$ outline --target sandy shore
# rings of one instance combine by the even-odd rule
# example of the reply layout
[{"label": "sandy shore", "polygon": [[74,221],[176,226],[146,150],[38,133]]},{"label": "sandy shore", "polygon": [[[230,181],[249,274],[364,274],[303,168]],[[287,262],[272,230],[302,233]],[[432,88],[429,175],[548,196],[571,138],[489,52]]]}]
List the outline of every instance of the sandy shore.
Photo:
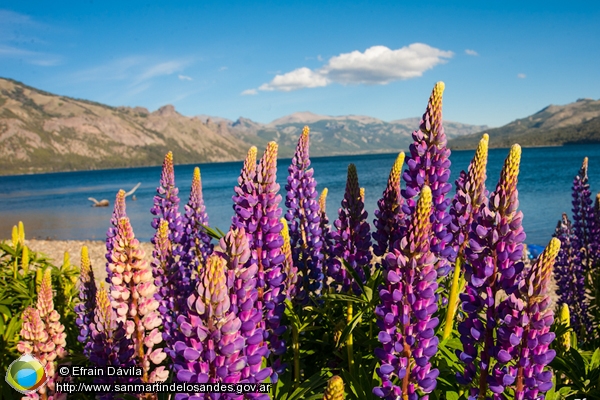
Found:
[{"label": "sandy shore", "polygon": [[[81,249],[84,245],[88,247],[88,251],[93,270],[97,281],[103,281],[106,277],[106,249],[104,241],[79,241],[71,240],[67,241],[49,240],[37,240],[26,240],[26,245],[32,250],[47,256],[53,264],[58,266],[62,265],[64,253],[68,252],[70,256],[71,264],[80,267]],[[145,253],[145,258],[150,262],[152,255],[153,245],[148,242],[142,242],[141,246]]]}]

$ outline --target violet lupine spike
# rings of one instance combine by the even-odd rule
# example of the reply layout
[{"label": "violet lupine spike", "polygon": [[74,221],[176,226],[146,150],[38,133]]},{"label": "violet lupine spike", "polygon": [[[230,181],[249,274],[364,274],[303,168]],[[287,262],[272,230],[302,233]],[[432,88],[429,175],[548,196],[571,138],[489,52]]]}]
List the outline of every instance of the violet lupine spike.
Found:
[{"label": "violet lupine spike", "polygon": [[[487,396],[488,389],[495,393],[501,393],[505,387],[513,384],[516,377],[516,368],[508,364],[518,357],[518,346],[522,338],[522,328],[518,326],[520,311],[514,303],[496,304],[496,296],[502,289],[509,297],[517,292],[523,269],[522,254],[525,235],[522,226],[522,212],[518,210],[518,197],[517,184],[521,152],[520,145],[513,145],[502,169],[501,176],[495,190],[491,195],[488,204],[483,206],[473,222],[469,236],[469,241],[465,251],[465,276],[467,284],[464,293],[460,295],[463,310],[466,314],[465,320],[458,327],[463,348],[459,355],[465,366],[464,372],[458,375],[459,384],[469,385],[471,396]],[[479,376],[474,386],[470,384]]]},{"label": "violet lupine spike", "polygon": [[375,349],[375,354],[381,361],[381,367],[376,370],[382,381],[382,385],[373,389],[373,393],[381,398],[390,400],[399,398],[418,399],[428,399],[427,394],[435,389],[439,373],[438,369],[432,369],[430,358],[436,354],[439,340],[434,331],[439,322],[437,317],[432,316],[437,312],[436,290],[438,286],[436,281],[437,275],[435,268],[436,256],[430,249],[430,237],[432,233],[432,193],[428,186],[424,186],[421,190],[415,213],[411,216],[405,236],[398,242],[396,247],[384,258],[384,282],[380,291],[381,302],[375,309],[380,330],[378,337],[383,347]]},{"label": "violet lupine spike", "polygon": [[450,244],[453,235],[447,229],[450,222],[450,217],[447,210],[451,200],[447,195],[452,190],[452,185],[448,181],[450,177],[450,150],[446,147],[447,141],[442,124],[442,96],[445,86],[443,82],[438,82],[434,87],[425,112],[422,118],[419,130],[413,132],[413,143],[410,147],[410,154],[406,161],[408,167],[402,176],[407,186],[401,192],[405,200],[402,210],[407,216],[412,214],[416,204],[416,197],[424,185],[428,185],[432,191],[434,212],[432,217],[433,221],[432,251],[438,255],[438,276],[445,276],[449,272],[450,266],[448,260],[453,261],[455,256],[454,250]]},{"label": "violet lupine spike", "polygon": [[366,283],[366,271],[369,267],[372,259],[369,226],[367,219],[368,214],[364,208],[364,203],[361,198],[356,168],[354,164],[350,164],[348,168],[348,174],[345,195],[338,213],[338,218],[334,223],[336,230],[331,233],[333,245],[328,271],[329,275],[340,285],[339,290],[347,293],[351,287],[356,294],[360,294],[360,286],[353,280],[351,275],[342,264],[342,260],[346,261],[351,268],[355,271],[362,283]]},{"label": "violet lupine spike", "polygon": [[[111,217],[110,221],[111,225],[107,232],[107,239],[106,243],[107,249],[106,259],[109,260],[112,249],[112,242],[110,239],[116,235],[117,224],[120,219],[126,217],[125,191],[121,189],[118,192],[115,199],[115,203]],[[110,283],[110,274],[107,277],[107,283]]]},{"label": "violet lupine spike", "polygon": [[[251,256],[251,251],[248,244],[248,240],[244,228],[234,229],[232,228],[220,242],[221,250],[215,252],[227,260],[227,285],[231,294],[231,311],[237,315],[241,322],[240,333],[246,339],[246,344],[242,351],[247,360],[247,364],[241,371],[242,379],[252,383],[261,383],[272,374],[271,368],[262,368],[262,361],[270,354],[264,339],[263,330],[261,326],[262,316],[262,311],[255,306],[258,296],[256,285],[257,264],[250,262]],[[261,400],[260,396],[248,395],[252,398]]]},{"label": "violet lupine spike", "polygon": [[598,251],[598,246],[597,241],[599,236],[598,227],[592,201],[588,176],[588,158],[585,157],[581,168],[578,174],[574,179],[572,189],[572,198],[573,232],[576,238],[574,245],[577,245],[581,255],[581,261],[586,272],[591,269],[596,260],[596,255]]},{"label": "violet lupine spike", "polygon": [[257,148],[253,146],[249,149],[240,174],[238,178],[238,185],[234,189],[235,193],[232,198],[234,203],[233,207],[235,213],[232,219],[232,227],[241,228],[243,227],[249,236],[250,246],[253,242],[252,238],[257,227],[257,222],[253,211],[257,203],[257,197],[255,180],[256,170]]},{"label": "violet lupine spike", "polygon": [[[285,353],[286,347],[281,335],[285,332],[286,327],[281,325],[281,318],[285,310],[285,302],[284,282],[286,278],[281,269],[285,257],[282,252],[283,240],[281,236],[282,225],[279,219],[282,211],[279,205],[282,196],[278,194],[279,185],[276,181],[278,145],[274,142],[269,142],[256,170],[255,182],[257,195],[256,213],[258,225],[254,235],[254,241],[251,245],[256,251],[256,257],[258,265],[257,277],[258,299],[262,303],[271,352],[278,357]],[[277,382],[278,374],[284,371],[278,360],[272,364],[273,370],[272,381]]]},{"label": "violet lupine spike", "polygon": [[552,371],[546,367],[554,358],[556,354],[555,350],[550,350],[549,346],[555,338],[555,334],[550,329],[554,321],[554,314],[551,306],[550,291],[550,283],[552,275],[552,269],[561,245],[560,239],[553,238],[546,248],[534,263],[529,274],[524,280],[524,284],[521,288],[521,295],[524,304],[523,339],[520,350],[520,356],[516,382],[515,395],[515,400],[531,400],[544,399],[544,394],[553,387],[552,378]]},{"label": "violet lupine spike", "polygon": [[[178,324],[184,340],[176,342],[175,347],[178,357],[174,367],[176,381],[195,383],[229,383],[234,384],[240,382],[242,378],[242,371],[248,362],[243,354],[245,341],[240,332],[242,323],[232,310],[227,283],[227,261],[216,253],[209,257],[206,267],[200,273],[197,289],[188,300],[188,314],[178,316]],[[242,398],[237,394],[224,394],[214,397],[209,394],[197,394],[193,396],[185,393],[180,393],[174,396],[178,400],[191,398],[196,399],[209,399],[213,398],[234,399]]]},{"label": "violet lupine spike", "polygon": [[285,216],[289,224],[290,240],[294,264],[298,267],[302,280],[298,288],[297,300],[302,303],[307,302],[309,294],[320,295],[323,283],[323,256],[322,249],[323,243],[320,222],[318,195],[316,188],[316,182],[313,176],[314,170],[309,168],[311,163],[309,156],[309,129],[307,125],[303,130],[298,142],[295,153],[288,171],[287,185],[285,187],[287,192],[285,204],[288,209]]},{"label": "violet lupine spike", "polygon": [[397,157],[389,175],[387,185],[381,197],[378,201],[378,208],[375,212],[375,216],[374,225],[376,229],[373,233],[373,237],[375,241],[373,248],[373,253],[378,256],[382,256],[390,249],[394,242],[400,235],[399,231],[404,218],[401,208],[403,203],[403,199],[400,192],[400,178],[405,157],[404,152],[400,152]]},{"label": "violet lupine spike", "polygon": [[[127,334],[123,322],[118,322],[116,314],[111,304],[108,293],[102,283],[96,294],[96,307],[94,315],[94,321],[90,326],[90,341],[85,346],[88,353],[90,362],[96,367],[105,368],[109,366],[124,368],[135,366],[134,359],[134,355],[135,351],[133,341]],[[113,376],[102,376],[94,379],[95,383],[122,383],[139,381],[139,379]],[[113,399],[115,394],[110,392],[100,394],[100,399]]]},{"label": "violet lupine spike", "polygon": [[[204,226],[208,226],[209,221],[203,198],[200,170],[197,166],[194,171],[189,201],[185,207],[184,228],[185,242],[189,248],[193,249],[198,258],[200,263],[204,264],[208,257],[213,251],[213,247],[210,236],[208,235]],[[196,270],[198,266],[196,262],[194,265],[190,265],[188,269]]]},{"label": "violet lupine spike", "polygon": [[[88,249],[87,246],[83,246],[81,252],[81,268],[79,280],[79,297],[80,303],[74,308],[77,315],[76,323],[80,330],[80,333],[77,339],[82,343],[86,343],[89,337],[89,328],[94,319],[94,314],[96,303],[96,294],[97,290],[94,275],[88,253]],[[84,350],[84,355],[88,356],[85,352]]]},{"label": "violet lupine spike", "polygon": [[183,233],[183,220],[179,210],[180,200],[178,196],[179,191],[175,184],[173,157],[172,152],[168,152],[164,159],[161,177],[160,184],[157,188],[157,195],[154,196],[154,204],[150,211],[157,218],[153,218],[151,225],[154,229],[158,229],[161,218],[169,222],[169,240],[174,244],[180,243]]},{"label": "violet lupine spike", "polygon": [[471,225],[474,218],[481,206],[487,204],[487,192],[485,187],[489,137],[488,134],[484,134],[480,141],[474,156],[466,172],[462,170],[459,177],[456,181],[456,193],[453,199],[449,213],[451,217],[450,229],[453,234],[453,239],[452,244],[455,248],[458,256],[464,257],[464,249],[468,241],[468,236]]},{"label": "violet lupine spike", "polygon": [[285,218],[281,218],[281,221],[283,228],[281,232],[284,244],[283,243],[282,251],[285,257],[283,265],[283,272],[286,276],[284,287],[285,287],[286,298],[291,300],[295,298],[297,294],[297,268],[295,265],[292,255],[290,235],[287,222]]},{"label": "violet lupine spike", "polygon": [[566,213],[563,213],[561,220],[558,223],[555,232],[553,236],[559,239],[561,243],[560,249],[555,263],[554,274],[557,286],[558,304],[565,304],[569,306],[572,311],[570,318],[571,325],[575,333],[580,333],[582,328],[586,326],[587,322],[587,306],[585,294],[585,271],[580,258],[580,253],[577,239],[574,234],[572,225]]},{"label": "violet lupine spike", "polygon": [[132,337],[135,348],[136,365],[142,368],[143,372],[142,381],[147,382],[165,381],[169,373],[163,366],[159,366],[166,356],[162,348],[156,346],[162,343],[163,339],[158,327],[162,325],[162,318],[158,311],[159,301],[155,299],[157,288],[154,281],[152,270],[144,259],[144,253],[135,237],[134,233],[128,218],[121,218],[118,223],[117,234],[114,239],[111,261],[108,266],[112,274],[110,292],[112,306],[116,311],[116,321],[124,324],[128,337]]}]

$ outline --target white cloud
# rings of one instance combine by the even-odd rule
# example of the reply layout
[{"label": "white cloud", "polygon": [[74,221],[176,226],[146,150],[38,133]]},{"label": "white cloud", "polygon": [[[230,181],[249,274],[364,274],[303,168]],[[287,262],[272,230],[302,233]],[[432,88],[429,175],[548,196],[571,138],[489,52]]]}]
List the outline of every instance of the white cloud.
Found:
[{"label": "white cloud", "polygon": [[52,27],[34,21],[30,16],[7,10],[0,10],[0,58],[18,59],[23,62],[30,64],[42,66],[54,66],[61,63],[62,57],[41,51],[33,50],[28,50],[33,46],[38,47],[47,44],[35,34],[43,29],[46,37],[50,31],[54,31]]},{"label": "white cloud", "polygon": [[160,76],[171,75],[182,70],[189,62],[181,60],[173,60],[158,62],[151,60],[147,57],[139,56],[129,56],[101,65],[75,73],[72,78],[78,81],[96,81],[117,80],[130,81],[133,86]]},{"label": "white cloud", "polygon": [[139,81],[143,81],[159,76],[170,75],[177,71],[182,69],[185,65],[185,63],[180,61],[168,61],[166,62],[159,63],[146,68],[137,78]]},{"label": "white cloud", "polygon": [[287,73],[276,75],[271,82],[261,85],[257,90],[264,91],[291,91],[306,88],[323,87],[332,83],[349,84],[387,84],[394,81],[420,77],[426,71],[445,62],[454,55],[451,51],[445,51],[420,43],[415,43],[398,49],[392,50],[384,46],[374,46],[367,49],[363,52],[355,51],[331,57],[323,67],[313,70],[306,67],[299,68]]},{"label": "white cloud", "polygon": [[241,95],[256,95],[258,93],[257,89],[250,89],[246,90],[245,89],[242,93],[241,91]]},{"label": "white cloud", "polygon": [[180,80],[185,81],[191,81],[194,79],[188,76],[179,74],[178,77]]},{"label": "white cloud", "polygon": [[322,62],[324,60],[322,56],[320,55],[318,55],[317,58],[318,61]]},{"label": "white cloud", "polygon": [[477,56],[480,54],[474,50],[470,49],[466,49],[465,52],[465,54],[472,56]]},{"label": "white cloud", "polygon": [[228,67],[227,66],[223,66],[219,68],[219,71],[223,71],[228,70]]},{"label": "white cloud", "polygon": [[276,75],[270,83],[261,85],[258,89],[262,91],[271,91],[275,90],[284,91],[291,91],[303,88],[310,88],[326,86],[329,84],[328,79],[319,72],[312,71],[309,68],[303,67],[282,75]]},{"label": "white cloud", "polygon": [[521,79],[525,79],[526,78],[526,74],[522,73],[517,74],[517,77]]}]

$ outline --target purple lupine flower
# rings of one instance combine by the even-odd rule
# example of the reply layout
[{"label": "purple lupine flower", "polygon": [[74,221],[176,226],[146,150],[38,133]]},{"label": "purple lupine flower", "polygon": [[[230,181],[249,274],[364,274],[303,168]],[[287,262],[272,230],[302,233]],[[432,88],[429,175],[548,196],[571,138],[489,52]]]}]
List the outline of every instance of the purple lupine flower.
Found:
[{"label": "purple lupine flower", "polygon": [[[86,343],[86,349],[89,355],[90,362],[96,367],[105,368],[109,366],[124,368],[135,366],[134,359],[135,350],[132,338],[128,336],[123,322],[118,322],[115,310],[112,307],[108,293],[102,283],[96,294],[96,307],[94,315],[94,320],[90,327],[90,341]],[[107,383],[109,384],[139,381],[132,378],[113,376],[103,376],[95,378],[95,383]],[[108,393],[100,394],[100,399],[114,399],[114,393]]]},{"label": "purple lupine flower", "polygon": [[168,375],[168,371],[163,366],[159,366],[166,356],[162,348],[156,346],[164,341],[158,327],[162,325],[162,318],[158,311],[159,303],[154,297],[157,289],[155,285],[152,270],[144,259],[144,253],[139,246],[139,242],[135,237],[128,218],[122,218],[118,221],[116,235],[112,240],[112,252],[110,261],[107,268],[111,275],[110,297],[112,306],[116,312],[116,322],[123,322],[127,336],[132,338],[135,349],[135,355],[136,365],[142,368],[143,372],[142,381],[147,382],[164,381]]},{"label": "purple lupine flower", "polygon": [[[96,295],[97,289],[93,271],[91,267],[91,263],[89,258],[87,246],[83,246],[81,252],[81,267],[79,281],[79,295],[80,303],[74,308],[77,315],[76,323],[80,330],[80,333],[77,338],[80,343],[86,343],[89,337],[89,326],[94,320],[94,314],[96,303]],[[89,356],[89,354],[87,354],[84,349],[84,355]]]},{"label": "purple lupine flower", "polygon": [[210,236],[208,235],[204,226],[208,226],[208,216],[203,198],[200,170],[197,166],[194,171],[190,195],[189,200],[185,207],[185,216],[183,217],[184,231],[184,241],[185,253],[188,253],[188,249],[193,249],[192,259],[196,260],[189,266],[189,270],[196,270],[199,263],[203,265],[213,251],[213,247]]},{"label": "purple lupine flower", "polygon": [[558,304],[567,304],[572,311],[570,314],[570,323],[576,333],[580,333],[582,328],[586,327],[588,322],[587,315],[587,300],[585,294],[585,271],[580,258],[580,254],[578,242],[573,232],[573,228],[567,214],[563,213],[561,220],[558,223],[554,235],[561,243],[560,249],[555,263],[554,274],[557,286]]},{"label": "purple lupine flower", "polygon": [[[285,299],[284,282],[286,278],[281,269],[285,257],[282,252],[283,240],[281,236],[282,225],[279,219],[282,211],[279,205],[282,196],[278,194],[279,186],[276,181],[278,145],[270,141],[258,165],[255,178],[256,196],[257,202],[255,208],[257,227],[253,236],[254,242],[250,245],[255,249],[258,268],[257,277],[258,299],[263,305],[266,324],[271,352],[276,356],[280,356],[285,353],[286,348],[281,336],[285,331],[286,327],[281,325],[281,318],[285,310]],[[273,370],[272,381],[276,382],[283,369],[278,360],[272,364]]]},{"label": "purple lupine flower", "polygon": [[158,229],[161,219],[166,220],[169,224],[169,239],[173,244],[180,243],[183,232],[183,220],[179,210],[179,206],[180,200],[178,196],[179,191],[175,184],[173,157],[172,152],[168,152],[164,159],[160,184],[157,188],[157,194],[154,198],[154,204],[150,211],[157,218],[153,218],[151,225],[154,229]]},{"label": "purple lupine flower", "polygon": [[[242,350],[248,364],[241,371],[242,379],[251,383],[261,383],[272,374],[271,368],[262,368],[262,361],[270,354],[264,339],[264,330],[261,326],[262,316],[262,311],[255,306],[258,296],[256,275],[258,267],[256,263],[251,262],[251,251],[248,245],[248,240],[244,228],[236,229],[232,228],[220,242],[221,250],[217,250],[218,254],[227,260],[227,285],[231,294],[231,310],[237,315],[241,322],[240,332],[246,341],[246,345]],[[268,400],[268,396],[264,396],[248,394],[251,398]]]},{"label": "purple lupine flower", "polygon": [[298,287],[297,301],[306,302],[310,294],[320,295],[324,278],[322,262],[323,256],[321,249],[323,244],[321,233],[318,197],[316,189],[316,182],[313,176],[314,170],[310,168],[309,147],[309,129],[306,125],[303,130],[298,142],[292,162],[288,170],[289,174],[286,187],[287,194],[285,204],[288,209],[285,216],[289,224],[290,239],[293,261],[302,276],[302,281]]},{"label": "purple lupine flower", "polygon": [[487,197],[488,193],[485,186],[487,158],[489,136],[485,133],[480,141],[475,154],[468,168],[467,172],[461,170],[459,178],[456,181],[456,193],[452,201],[449,213],[451,217],[450,230],[453,234],[452,244],[455,248],[457,255],[462,255],[464,258],[464,249],[468,241],[469,231],[472,225],[472,222],[481,205],[487,204]]},{"label": "purple lupine flower", "polygon": [[355,293],[360,294],[360,286],[353,280],[351,275],[342,264],[342,259],[355,271],[362,283],[366,283],[366,271],[370,266],[372,255],[370,249],[370,229],[367,219],[368,215],[364,208],[364,203],[361,197],[356,168],[354,164],[350,164],[348,168],[348,174],[345,195],[338,213],[338,219],[333,223],[337,230],[330,233],[334,243],[328,268],[329,275],[338,283],[340,291],[347,292],[352,287]]},{"label": "purple lupine flower", "polygon": [[[516,307],[524,309],[522,322],[523,330],[523,338],[521,342],[515,392],[515,400],[531,400],[544,399],[544,393],[552,388],[552,371],[545,367],[553,360],[556,354],[555,350],[548,349],[555,337],[555,333],[549,331],[554,320],[554,315],[550,302],[550,284],[553,266],[561,244],[559,239],[553,238],[542,254],[537,259],[532,266],[520,289],[522,301]],[[514,301],[514,294],[505,301]]]},{"label": "purple lupine flower", "polygon": [[249,149],[240,174],[238,178],[238,186],[234,188],[235,194],[232,198],[234,203],[233,207],[235,212],[232,218],[232,228],[244,228],[248,236],[250,246],[253,242],[253,236],[257,226],[256,216],[254,214],[254,209],[257,203],[257,197],[255,180],[256,168],[257,148],[253,146]]},{"label": "purple lupine flower", "polygon": [[406,161],[408,167],[402,176],[407,186],[401,192],[406,201],[401,210],[408,216],[412,214],[416,205],[416,197],[424,185],[428,185],[432,191],[434,212],[432,216],[433,222],[433,234],[431,240],[431,249],[438,257],[437,267],[439,276],[445,276],[449,271],[449,260],[454,260],[454,249],[449,244],[452,239],[452,234],[447,229],[451,219],[447,211],[451,198],[445,196],[451,191],[452,186],[448,181],[450,177],[450,150],[446,147],[447,141],[442,124],[442,96],[445,86],[443,82],[438,82],[431,93],[426,110],[422,118],[419,130],[412,133],[414,142],[410,147],[410,154]]},{"label": "purple lupine flower", "polygon": [[376,370],[382,381],[382,385],[373,389],[373,393],[379,397],[390,400],[399,398],[418,399],[428,399],[427,394],[435,389],[439,373],[438,369],[432,369],[430,358],[436,354],[439,341],[434,330],[438,324],[438,318],[433,316],[437,310],[436,291],[438,286],[436,281],[437,273],[435,268],[436,258],[430,247],[430,237],[432,233],[432,193],[428,186],[422,186],[415,212],[411,215],[406,234],[397,244],[399,248],[394,248],[384,259],[384,283],[380,291],[381,304],[377,306],[375,312],[380,330],[378,337],[383,347],[375,349],[375,354],[381,361],[381,367]]},{"label": "purple lupine flower", "polygon": [[[496,302],[496,296],[501,289],[509,296],[518,291],[518,283],[522,276],[523,264],[521,260],[525,235],[522,226],[522,212],[518,210],[518,199],[517,182],[521,152],[520,145],[513,145],[502,169],[501,176],[495,190],[490,197],[488,205],[483,205],[472,224],[467,247],[465,251],[465,277],[467,284],[464,293],[460,296],[463,310],[466,314],[465,320],[458,325],[464,350],[458,356],[465,365],[464,373],[458,375],[459,384],[470,385],[479,372],[479,378],[475,386],[470,389],[471,396],[487,396],[488,387],[493,393],[501,393],[505,387],[513,383],[516,376],[516,368],[507,364],[518,356],[518,347],[522,337],[522,328],[517,325],[521,310],[513,308],[507,308],[510,304],[503,305],[501,309]],[[502,318],[497,326],[501,313]]]},{"label": "purple lupine flower", "polygon": [[573,231],[576,241],[573,243],[580,252],[581,261],[585,271],[590,270],[596,261],[596,257],[598,252],[598,244],[599,232],[592,201],[588,176],[588,158],[585,157],[581,168],[578,174],[574,179],[572,189],[572,195]]},{"label": "purple lupine flower", "polygon": [[[227,282],[227,261],[218,254],[214,254],[209,257],[205,268],[200,271],[198,285],[194,293],[188,298],[188,313],[178,316],[178,323],[183,339],[175,343],[177,358],[174,368],[176,376],[176,381],[195,383],[239,383],[242,378],[242,371],[248,363],[243,353],[245,340],[241,333],[242,322],[231,309],[231,302]],[[238,394],[224,394],[214,397],[210,394],[197,394],[193,396],[181,392],[174,397],[179,400],[188,398],[201,399],[219,398],[228,399],[238,399],[243,397]]]},{"label": "purple lupine flower", "polygon": [[381,197],[378,201],[378,208],[375,212],[375,216],[374,225],[376,229],[373,233],[373,237],[375,241],[373,248],[373,253],[378,256],[383,256],[391,247],[396,239],[400,239],[400,228],[403,223],[404,217],[402,211],[403,199],[400,192],[400,177],[405,156],[404,152],[400,152],[390,172],[387,185]]},{"label": "purple lupine flower", "polygon": [[[117,233],[117,228],[118,222],[121,218],[125,218],[126,216],[125,191],[121,189],[117,194],[115,199],[115,203],[111,217],[110,221],[111,225],[107,232],[107,237],[106,244],[107,250],[106,257],[108,263],[110,260],[114,238]],[[110,278],[111,276],[108,270],[109,274],[106,279],[106,283],[110,284]]]}]

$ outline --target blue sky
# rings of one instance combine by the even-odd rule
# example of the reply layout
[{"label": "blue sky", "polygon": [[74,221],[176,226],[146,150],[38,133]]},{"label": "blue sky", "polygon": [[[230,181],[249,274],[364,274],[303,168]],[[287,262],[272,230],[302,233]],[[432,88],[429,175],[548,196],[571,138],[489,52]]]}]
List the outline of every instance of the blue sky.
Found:
[{"label": "blue sky", "polygon": [[165,104],[173,104],[180,113],[190,116],[204,114],[236,119],[241,116],[264,123],[294,112],[305,111],[328,115],[365,114],[388,121],[421,115],[434,82],[445,81],[444,118],[451,121],[498,126],[533,113],[550,104],[565,104],[583,97],[600,98],[600,7],[598,2],[563,2],[464,1],[451,4],[447,1],[389,2],[300,1],[296,2],[200,1],[193,2],[33,1],[0,1],[0,75],[53,93],[102,102],[110,105],[143,106],[152,111]]}]

